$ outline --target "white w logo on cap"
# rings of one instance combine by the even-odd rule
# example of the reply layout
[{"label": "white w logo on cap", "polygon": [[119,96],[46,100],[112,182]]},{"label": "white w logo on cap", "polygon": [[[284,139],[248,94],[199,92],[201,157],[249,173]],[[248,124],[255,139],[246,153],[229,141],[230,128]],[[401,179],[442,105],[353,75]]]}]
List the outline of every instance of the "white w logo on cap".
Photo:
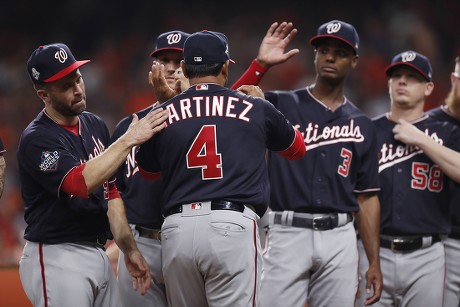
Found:
[{"label": "white w logo on cap", "polygon": [[55,58],[61,63],[65,63],[66,59],[67,61],[68,56],[66,52],[63,48],[60,48],[55,54]]},{"label": "white w logo on cap", "polygon": [[338,32],[341,28],[341,24],[336,22],[335,23],[331,23],[326,26],[327,28],[327,33],[329,34]]},{"label": "white w logo on cap", "polygon": [[413,52],[406,52],[401,55],[403,63],[404,62],[411,62],[416,59],[416,54]]},{"label": "white w logo on cap", "polygon": [[179,33],[173,33],[167,36],[167,38],[168,44],[172,44],[179,43],[181,40],[181,34]]}]

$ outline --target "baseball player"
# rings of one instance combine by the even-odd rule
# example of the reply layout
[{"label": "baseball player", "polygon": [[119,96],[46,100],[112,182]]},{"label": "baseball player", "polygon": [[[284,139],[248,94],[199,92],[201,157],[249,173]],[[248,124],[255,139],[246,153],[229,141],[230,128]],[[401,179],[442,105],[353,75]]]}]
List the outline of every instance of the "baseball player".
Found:
[{"label": "baseball player", "polygon": [[[146,295],[142,296],[132,290],[131,276],[124,262],[125,255],[121,252],[118,259],[118,281],[124,306],[167,306],[165,289],[161,267],[161,254],[160,231],[163,220],[160,203],[161,195],[161,186],[160,181],[150,181],[142,177],[139,173],[137,164],[135,160],[137,146],[132,148],[125,162],[121,165],[116,174],[116,184],[125,204],[127,218],[139,249],[149,264],[152,279],[151,286]],[[180,31],[170,31],[159,35],[156,40],[156,46],[151,55],[157,62],[164,66],[165,81],[168,87],[174,88],[176,84],[176,71],[180,66],[180,62],[183,58],[183,44],[190,34]],[[125,133],[132,121],[132,117],[128,116],[119,122],[114,131],[112,138],[113,143]],[[151,111],[152,107],[137,112],[138,117],[142,118]],[[153,106],[159,105],[157,101]],[[152,80],[151,72],[149,79]]]},{"label": "baseball player", "polygon": [[311,306],[353,306],[358,286],[358,252],[356,246],[356,232],[352,221],[356,216],[359,230],[365,236],[366,248],[371,264],[366,276],[367,285],[373,292],[367,303],[378,301],[382,284],[378,252],[378,226],[380,207],[376,193],[379,189],[376,155],[375,131],[371,121],[344,96],[344,86],[347,75],[358,63],[359,38],[354,26],[339,20],[332,20],[320,26],[316,35],[309,41],[315,48],[316,79],[314,84],[292,91],[275,91],[265,93],[265,97],[277,108],[301,131],[308,153],[304,158],[298,161],[285,161],[271,154],[269,158],[269,168],[271,191],[267,247],[264,253],[264,270],[261,286],[261,306],[302,306],[307,303]]},{"label": "baseball player", "polygon": [[168,302],[172,306],[258,306],[259,281],[262,267],[257,220],[267,210],[268,194],[268,180],[265,157],[266,149],[274,150],[286,159],[300,159],[306,152],[301,134],[273,106],[262,99],[252,97],[225,87],[229,71],[230,60],[227,38],[221,32],[203,31],[192,34],[186,41],[184,47],[184,61],[180,64],[192,87],[162,104],[170,113],[166,129],[160,134],[141,145],[136,157],[141,172],[150,177],[162,175],[163,193],[162,211],[165,218],[161,231],[163,270]]},{"label": "baseball player", "polygon": [[[127,219],[132,229],[134,237],[140,250],[150,265],[152,280],[152,286],[144,297],[131,290],[131,277],[124,264],[124,256],[121,252],[118,261],[118,280],[123,301],[125,306],[166,306],[166,296],[161,267],[161,257],[160,230],[163,220],[160,203],[161,193],[161,185],[159,180],[155,181],[146,180],[139,174],[135,154],[138,147],[134,147],[124,163],[117,172],[117,187],[120,192],[125,203]],[[159,35],[156,40],[156,46],[151,55],[154,59],[153,69],[149,73],[149,81],[158,97],[163,100],[167,96],[171,97],[189,87],[188,80],[181,75],[180,62],[183,58],[183,44],[190,34],[180,31],[170,31]],[[261,58],[266,62],[275,64],[285,61],[287,55],[280,46],[286,44],[294,37],[297,30],[292,28],[292,23],[283,22],[272,24],[262,43]],[[131,117],[125,117],[117,126],[112,136],[112,142],[125,132],[131,121]],[[140,118],[144,117],[158,102],[136,114]],[[248,84],[252,82],[250,77],[241,78],[241,82]],[[241,85],[234,84],[232,90]]]},{"label": "baseball player", "polygon": [[0,199],[2,195],[3,194],[5,178],[4,179],[6,164],[4,154],[6,151],[1,138],[0,139]]},{"label": "baseball player", "polygon": [[[450,194],[449,187],[452,180],[460,181],[460,152],[460,130],[455,126],[429,117],[423,110],[425,100],[433,90],[431,63],[425,56],[417,52],[409,50],[396,55],[385,71],[389,78],[388,82],[391,105],[389,112],[374,119],[379,150],[379,174],[381,186],[379,197],[381,204],[380,255],[384,286],[381,298],[375,306],[442,306],[445,272],[444,248],[441,239],[450,232]],[[362,262],[360,269],[365,269],[366,264]]]},{"label": "baseball player", "polygon": [[[452,226],[451,231],[448,236],[444,241],[446,267],[446,271],[443,307],[456,306],[460,306],[460,266],[458,262],[460,258],[460,208],[459,204],[460,194],[460,186],[455,184],[453,193],[450,197],[451,201],[452,219]],[[451,89],[443,105],[429,111],[428,115],[438,120],[452,124],[460,128],[460,49],[455,60],[455,68],[450,77],[451,83]]]},{"label": "baseball player", "polygon": [[98,116],[85,111],[86,107],[85,85],[79,68],[90,60],[77,61],[66,44],[56,43],[38,47],[31,55],[27,63],[27,70],[32,80],[38,96],[46,106],[22,133],[17,156],[27,226],[24,235],[26,242],[20,262],[20,277],[24,289],[33,306],[102,306],[106,307],[121,306],[115,276],[104,248],[105,241],[113,238],[126,255],[126,263],[132,276],[133,288],[144,294],[150,285],[150,275],[148,266],[138,249],[126,221],[123,203],[115,186],[113,175],[133,147],[143,142],[164,128],[168,112],[160,109],[139,120],[133,114],[133,122],[126,133],[109,147],[109,135],[107,127]]}]

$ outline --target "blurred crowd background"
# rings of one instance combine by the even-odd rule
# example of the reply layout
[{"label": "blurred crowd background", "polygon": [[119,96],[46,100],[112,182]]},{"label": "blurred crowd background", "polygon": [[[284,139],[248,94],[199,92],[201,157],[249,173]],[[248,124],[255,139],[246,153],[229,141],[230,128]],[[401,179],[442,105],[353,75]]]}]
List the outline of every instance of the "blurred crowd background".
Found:
[{"label": "blurred crowd background", "polygon": [[314,79],[313,49],[308,43],[320,24],[336,18],[354,24],[360,36],[360,63],[347,81],[346,96],[371,117],[384,113],[390,108],[384,70],[395,54],[410,49],[420,52],[431,60],[434,73],[435,90],[428,100],[427,109],[442,104],[450,86],[449,75],[453,68],[453,61],[460,47],[460,1],[456,0],[340,1],[279,1],[274,5],[268,2],[235,0],[230,2],[173,0],[165,1],[95,1],[91,0],[69,1],[35,1],[18,0],[0,2],[0,134],[7,149],[5,156],[7,164],[5,190],[0,203],[0,266],[17,266],[22,250],[25,224],[16,163],[16,150],[21,132],[43,107],[43,103],[37,97],[25,68],[28,57],[39,45],[57,42],[67,43],[77,59],[91,59],[92,63],[81,69],[86,86],[88,110],[103,117],[111,132],[121,118],[153,103],[153,95],[146,79],[152,60],[149,56],[154,47],[155,38],[161,33],[172,30],[194,32],[206,29],[222,32],[228,36],[230,53],[236,64],[231,66],[229,85],[233,84],[257,55],[259,45],[271,22],[292,21],[299,31],[289,48],[299,48],[301,52],[290,61],[269,71],[260,85],[263,90],[290,89],[306,86]]}]

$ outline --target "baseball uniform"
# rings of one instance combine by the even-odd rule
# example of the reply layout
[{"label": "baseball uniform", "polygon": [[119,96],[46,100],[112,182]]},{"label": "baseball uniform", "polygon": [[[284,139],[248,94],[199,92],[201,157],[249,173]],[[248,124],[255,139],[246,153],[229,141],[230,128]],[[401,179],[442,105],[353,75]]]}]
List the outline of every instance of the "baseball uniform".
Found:
[{"label": "baseball uniform", "polygon": [[[446,270],[443,306],[458,306],[460,303],[460,266],[458,262],[460,255],[460,186],[458,183],[452,183],[453,187],[452,195],[450,195],[452,216],[452,229],[448,236],[444,241],[445,257],[446,265],[445,263]],[[430,117],[440,121],[450,123],[460,128],[460,121],[448,114],[444,105],[427,112]]]},{"label": "baseball uniform", "polygon": [[[129,154],[125,162],[121,165],[116,174],[117,179],[116,183],[125,204],[127,219],[132,229],[138,247],[149,264],[152,278],[151,286],[146,295],[142,296],[132,289],[132,278],[126,267],[124,260],[124,254],[120,251],[118,262],[118,282],[123,303],[125,307],[142,306],[167,307],[166,295],[161,266],[161,252],[160,231],[163,220],[160,203],[161,197],[161,187],[160,180],[154,181],[147,180],[140,175],[135,156],[138,147],[134,147]],[[183,52],[183,44],[190,34],[176,30],[160,34],[156,39],[155,49],[149,54],[160,62],[165,61],[164,65],[170,70],[177,67],[175,61],[180,61],[178,54]],[[112,136],[112,141],[116,141],[128,128],[133,117],[129,116],[120,121],[117,125]],[[149,107],[136,113],[140,119],[144,117],[153,107]],[[174,52],[172,58],[170,51]]]},{"label": "baseball uniform", "polygon": [[[134,238],[139,249],[150,266],[152,281],[151,286],[147,293],[143,296],[132,289],[132,280],[131,275],[126,268],[124,261],[124,254],[120,251],[118,262],[118,282],[121,296],[124,306],[167,306],[165,289],[161,267],[161,252],[160,231],[163,220],[160,203],[161,197],[161,187],[160,180],[154,181],[147,180],[141,176],[135,158],[135,154],[139,147],[135,146],[128,155],[127,160],[121,165],[116,174],[116,183],[117,187],[120,192],[125,204],[127,220],[132,229]],[[112,141],[116,140],[125,133],[131,123],[132,117],[128,116],[118,123],[112,136]],[[153,108],[149,107],[136,113],[140,119]]]},{"label": "baseball uniform", "polygon": [[113,239],[108,216],[109,199],[115,198],[117,194],[114,176],[97,187],[91,188],[89,195],[84,176],[77,174],[88,166],[86,162],[102,154],[108,148],[110,135],[108,129],[101,118],[84,110],[86,106],[84,82],[78,69],[90,60],[77,61],[66,44],[57,43],[38,47],[31,55],[27,63],[27,69],[37,91],[37,95],[43,100],[45,107],[21,134],[17,156],[22,196],[24,204],[24,218],[27,224],[24,235],[26,242],[19,265],[20,278],[26,294],[34,306],[106,307],[121,306],[115,275],[104,247],[107,240]]},{"label": "baseball uniform", "polygon": [[[342,101],[335,99],[336,94],[343,92],[343,82],[355,63],[359,45],[359,37],[354,27],[342,21],[334,20],[320,26],[315,36],[309,42],[315,47],[316,83],[305,88],[289,91],[275,91],[266,93],[265,97],[293,123],[302,133],[308,154],[300,161],[285,161],[271,154],[268,158],[271,190],[269,222],[264,260],[264,270],[261,287],[262,306],[302,306],[306,303],[311,306],[353,306],[358,283],[358,255],[356,245],[356,233],[353,223],[353,215],[359,211],[361,195],[369,196],[373,204],[377,199],[376,192],[379,188],[376,158],[375,133],[371,121],[344,96]],[[311,93],[315,89],[334,102],[334,109]],[[330,66],[328,70],[321,66]]]},{"label": "baseball uniform", "polygon": [[[392,130],[395,125],[386,114],[374,120],[380,152],[379,157],[379,171],[382,190],[379,194],[381,205],[381,245],[380,252],[381,264],[384,280],[384,287],[381,298],[375,306],[387,306],[396,302],[404,306],[442,306],[445,267],[443,246],[441,242],[442,236],[450,233],[450,195],[449,191],[450,179],[444,175],[440,168],[419,149],[396,141]],[[412,123],[419,129],[445,145],[460,151],[460,135],[457,129],[424,115],[423,117]],[[360,268],[365,269],[365,261]]]},{"label": "baseball uniform", "polygon": [[[334,113],[312,95],[309,88],[292,91],[266,92],[266,98],[278,108],[303,134],[308,154],[300,161],[286,161],[270,154],[269,161],[271,192],[270,204],[272,221],[268,233],[267,249],[264,254],[264,274],[262,284],[262,301],[264,306],[299,306],[307,301],[313,306],[347,306],[353,303],[358,281],[358,256],[356,246],[356,236],[351,214],[359,210],[355,194],[376,191],[379,187],[377,174],[375,136],[374,128],[370,120],[347,99]],[[308,226],[309,220],[313,224]]]},{"label": "baseball uniform", "polygon": [[24,236],[26,243],[20,262],[20,274],[24,289],[34,306],[47,306],[48,303],[60,306],[118,306],[119,302],[116,281],[110,262],[103,247],[107,239],[113,239],[110,229],[107,214],[107,204],[108,184],[104,184],[86,198],[75,197],[62,192],[60,188],[64,177],[74,168],[103,152],[109,143],[109,132],[102,119],[86,111],[79,115],[79,136],[61,127],[42,111],[22,134],[17,154],[19,172],[24,202],[26,227]]},{"label": "baseball uniform", "polygon": [[[445,255],[442,240],[451,231],[451,179],[446,176],[438,165],[433,161],[417,146],[405,144],[395,139],[395,130],[396,122],[392,120],[390,114],[418,114],[421,101],[411,98],[426,92],[432,77],[431,65],[426,57],[414,51],[406,51],[395,56],[385,72],[391,79],[389,85],[393,105],[391,112],[378,117],[373,120],[376,127],[379,152],[379,174],[381,186],[379,197],[381,205],[380,240],[380,251],[381,269],[383,273],[383,289],[380,301],[374,306],[442,306],[445,276]],[[450,123],[437,120],[422,113],[420,117],[411,121],[414,126],[438,143],[457,151],[460,151],[460,130]],[[361,275],[366,267],[365,261],[360,262]],[[402,100],[406,105],[401,108]],[[360,250],[360,255],[364,255],[364,251]],[[413,100],[408,102],[406,96]]]},{"label": "baseball uniform", "polygon": [[[173,306],[257,306],[259,285],[262,263],[256,220],[266,211],[269,191],[265,154],[267,148],[286,155],[289,151],[300,152],[295,157],[301,157],[305,149],[300,136],[282,114],[266,101],[248,96],[213,83],[196,84],[161,106],[170,110],[170,117],[165,130],[156,137],[141,145],[136,157],[139,167],[144,171],[151,173],[161,172],[163,188],[163,213],[166,217],[161,230],[163,270],[169,303]],[[212,31],[211,40],[220,37]],[[186,42],[183,53],[187,53],[187,44],[193,35]],[[210,45],[206,44],[206,48],[213,49]],[[205,59],[205,55],[196,58]]]}]

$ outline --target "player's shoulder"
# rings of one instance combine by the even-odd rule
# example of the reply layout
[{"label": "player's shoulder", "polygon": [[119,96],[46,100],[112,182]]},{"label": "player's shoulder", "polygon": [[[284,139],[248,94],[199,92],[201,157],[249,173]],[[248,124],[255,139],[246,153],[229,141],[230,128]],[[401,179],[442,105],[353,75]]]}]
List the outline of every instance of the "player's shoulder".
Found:
[{"label": "player's shoulder", "polygon": [[457,126],[460,126],[460,120],[456,118],[449,114],[445,105],[444,105],[431,109],[426,112],[427,115],[437,120],[449,122]]},{"label": "player's shoulder", "polygon": [[265,94],[265,98],[272,103],[276,105],[278,101],[283,101],[283,103],[286,103],[290,101],[293,102],[297,103],[300,101],[305,101],[308,96],[308,92],[306,88],[297,88],[299,89],[291,90],[277,90],[267,91]]},{"label": "player's shoulder", "polygon": [[362,124],[368,124],[372,125],[372,121],[370,117],[360,109],[351,101],[347,99],[346,100],[344,104],[343,104],[341,112],[342,112],[342,116],[344,116],[359,122]]},{"label": "player's shoulder", "polygon": [[383,113],[385,114],[382,114],[372,117],[372,119],[371,119],[374,123],[388,121],[387,114],[388,113]]},{"label": "player's shoulder", "polygon": [[434,117],[444,113],[443,108],[442,110],[442,106],[438,106],[438,107],[433,108],[426,111],[426,114],[429,116]]},{"label": "player's shoulder", "polygon": [[101,116],[95,114],[91,112],[85,111],[78,115],[78,116],[81,121],[85,122],[96,123],[105,125],[105,123]]},{"label": "player's shoulder", "polygon": [[[130,124],[131,124],[133,117],[133,115],[131,114],[124,117],[117,123],[114,131],[121,130],[122,130],[126,131]],[[138,117],[140,119],[144,117],[152,110],[152,106],[150,106],[136,112],[135,113]]]}]

